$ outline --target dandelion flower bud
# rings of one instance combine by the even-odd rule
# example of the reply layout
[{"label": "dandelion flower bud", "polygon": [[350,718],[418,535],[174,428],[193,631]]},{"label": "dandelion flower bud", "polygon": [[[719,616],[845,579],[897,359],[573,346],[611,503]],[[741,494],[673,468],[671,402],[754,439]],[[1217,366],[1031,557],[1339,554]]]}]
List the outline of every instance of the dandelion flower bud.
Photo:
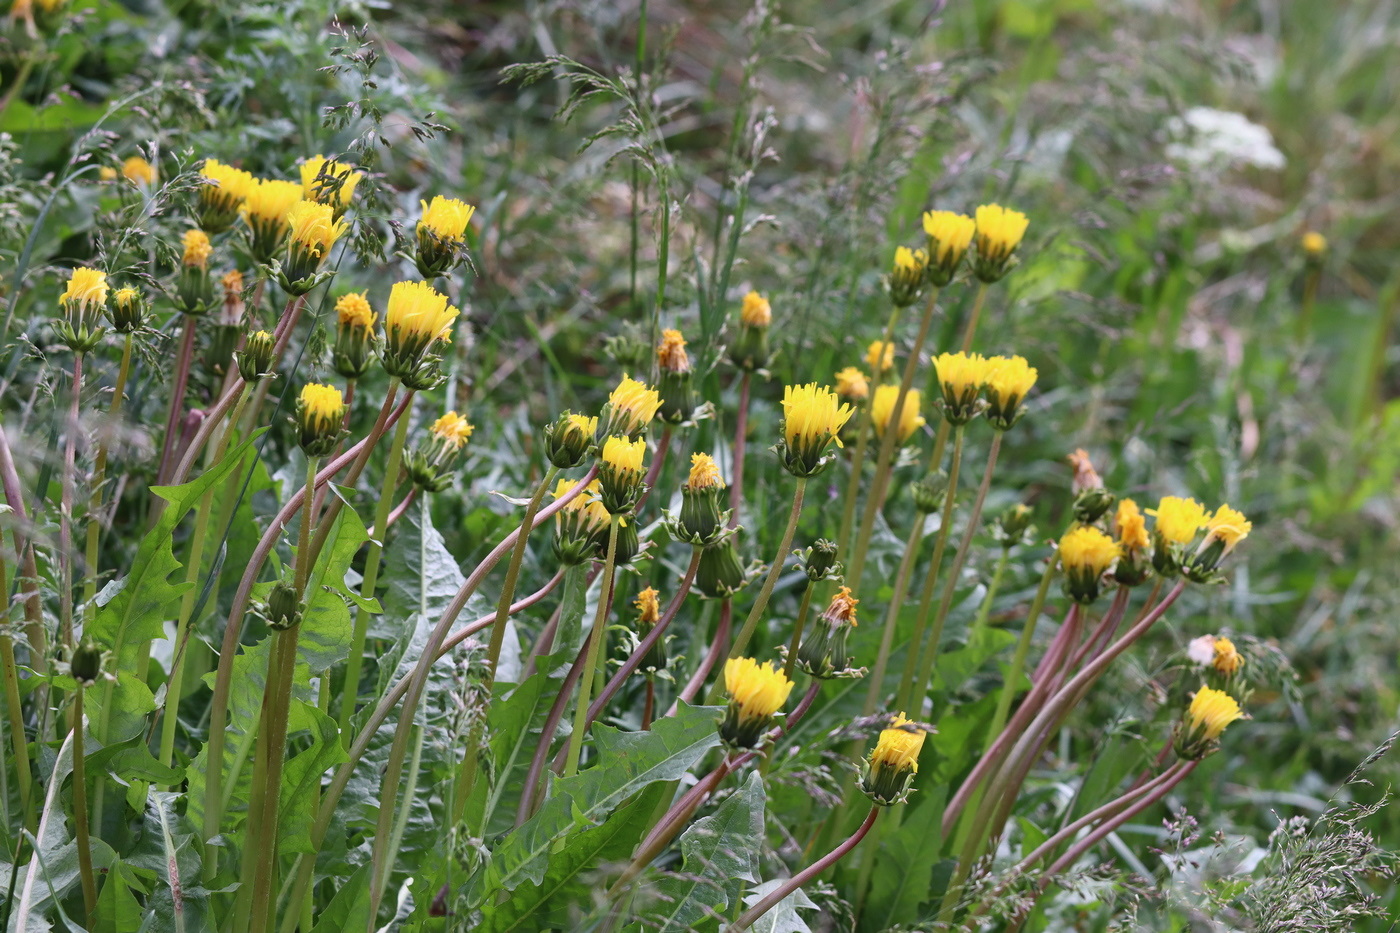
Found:
[{"label": "dandelion flower bud", "polygon": [[297,405],[296,420],[299,432],[299,444],[308,457],[319,457],[327,455],[333,450],[341,435],[345,412],[344,400],[340,389],[328,385],[308,383],[301,390]]},{"label": "dandelion flower bud", "polygon": [[811,383],[798,386],[786,386],[782,404],[784,413],[783,422],[784,436],[777,449],[788,471],[797,477],[810,477],[822,471],[831,460],[828,450],[831,444],[843,446],[838,434],[855,410],[848,404],[842,404],[836,394],[830,389]]},{"label": "dandelion flower bud", "polygon": [[300,296],[307,293],[327,277],[318,274],[333,245],[348,228],[344,222],[336,219],[335,209],[330,205],[302,199],[288,212],[289,235],[287,240],[285,261],[278,277],[279,284],[289,295]]},{"label": "dandelion flower bud", "polygon": [[1150,548],[1151,540],[1147,530],[1144,515],[1133,499],[1124,499],[1119,502],[1113,524],[1121,557],[1115,568],[1114,580],[1122,585],[1135,586],[1144,582],[1151,573]]},{"label": "dandelion flower bud", "polygon": [[102,321],[109,290],[106,273],[100,270],[84,267],[72,269],[65,290],[59,298],[63,316],[55,325],[55,329],[62,341],[75,353],[87,352],[97,346],[105,330]]},{"label": "dandelion flower bud", "polygon": [[849,366],[835,373],[836,386],[835,390],[838,395],[849,401],[860,401],[866,399],[869,394],[869,383],[863,371],[856,367]]},{"label": "dandelion flower bud", "polygon": [[928,240],[928,260],[927,274],[931,285],[942,288],[951,282],[968,251],[977,226],[972,218],[954,212],[944,211],[929,211],[922,216],[923,227]]},{"label": "dandelion flower bud", "polygon": [[304,606],[296,587],[290,583],[281,580],[273,588],[269,595],[267,603],[267,617],[269,627],[279,631],[288,629],[300,623]]},{"label": "dandelion flower bud", "polygon": [[1325,237],[1317,231],[1307,231],[1301,239],[1301,246],[1309,265],[1320,265],[1327,251],[1328,243]]},{"label": "dandelion flower bud", "polygon": [[987,369],[985,393],[988,404],[986,416],[988,421],[995,428],[1002,431],[1008,430],[1024,413],[1022,405],[1029,391],[1036,383],[1039,372],[1020,356],[1005,357],[995,356],[987,360]]},{"label": "dandelion flower bud", "polygon": [[740,369],[750,371],[761,370],[767,366],[770,359],[768,333],[772,318],[771,306],[768,300],[755,291],[750,291],[744,296],[740,313],[740,324],[736,335],[729,348],[729,359]]},{"label": "dandelion flower bud", "polygon": [[332,356],[332,364],[337,374],[347,379],[357,379],[368,371],[376,356],[377,346],[375,331],[377,318],[364,293],[351,292],[341,296],[336,303],[337,324]]},{"label": "dandelion flower bud", "polygon": [[1200,760],[1216,750],[1220,736],[1229,724],[1245,717],[1238,703],[1229,693],[1203,685],[1194,696],[1185,716],[1177,725],[1174,737],[1174,748],[1179,757],[1186,760]]},{"label": "dandelion flower bud", "polygon": [[1120,555],[1119,546],[1108,535],[1094,527],[1078,525],[1065,534],[1059,542],[1059,552],[1060,562],[1065,574],[1064,589],[1067,596],[1079,603],[1088,605],[1099,597],[1101,579]]},{"label": "dandelion flower bud", "polygon": [[268,374],[272,371],[275,337],[265,330],[257,330],[246,337],[244,349],[235,354],[241,377],[250,384]]},{"label": "dandelion flower bud", "polygon": [[697,546],[707,546],[715,543],[723,533],[727,516],[722,503],[727,487],[713,458],[705,453],[693,453],[691,459],[691,468],[686,482],[682,487],[682,504],[679,518],[672,522],[671,529],[675,537]]},{"label": "dandelion flower bud", "polygon": [[123,161],[121,169],[122,176],[127,180],[139,186],[151,186],[156,182],[157,172],[154,166],[145,158],[138,156],[132,156]]},{"label": "dandelion flower bud", "polygon": [[212,235],[227,231],[238,218],[240,210],[249,191],[258,182],[250,173],[224,164],[214,159],[206,159],[199,171],[206,182],[199,187],[196,211],[197,223],[205,233]]},{"label": "dandelion flower bud", "polygon": [[[872,422],[877,437],[882,439],[890,426],[897,400],[900,393],[899,387],[891,384],[877,387],[871,405]],[[920,413],[921,393],[916,389],[910,389],[905,395],[900,411],[900,416],[895,432],[896,443],[902,445],[920,428],[927,422]]]},{"label": "dandelion flower bud", "polygon": [[859,788],[877,805],[888,806],[907,801],[909,792],[918,770],[918,761],[927,733],[901,712],[895,716],[888,727],[881,731],[875,748],[865,761]]},{"label": "dandelion flower bud", "polygon": [[809,582],[813,583],[826,579],[837,579],[843,570],[841,562],[837,560],[838,548],[835,542],[823,538],[817,540],[807,549],[793,552]]},{"label": "dandelion flower bud", "polygon": [[993,523],[993,536],[1004,549],[1008,549],[1027,540],[1033,528],[1031,520],[1032,516],[1032,509],[1023,503],[1017,503],[1004,511]]},{"label": "dandelion flower bud", "polygon": [[1005,276],[1012,266],[1014,254],[1021,242],[1028,227],[1028,218],[1022,213],[993,204],[978,207],[976,211],[976,254],[973,261],[974,274],[984,283],[993,283]]},{"label": "dandelion flower bud", "polygon": [[[590,558],[600,537],[606,538],[611,517],[599,499],[602,490],[596,478],[583,491],[568,502],[556,515],[553,547],[556,558],[565,565],[572,566],[584,563]],[[554,499],[561,499],[573,490],[578,481],[560,479],[553,493]]]},{"label": "dandelion flower bud", "polygon": [[282,247],[289,228],[288,214],[303,199],[301,185],[292,182],[279,180],[253,179],[244,192],[244,199],[239,209],[240,215],[248,227],[248,250],[258,263],[269,263]]},{"label": "dandelion flower bud", "polygon": [[682,423],[690,419],[696,407],[696,399],[690,361],[685,349],[686,342],[680,330],[673,329],[663,330],[661,342],[657,349],[659,375],[658,390],[661,401],[659,416],[662,420],[673,423]]},{"label": "dandelion flower bud", "polygon": [[116,333],[130,334],[144,326],[149,313],[149,308],[143,294],[138,288],[127,286],[112,292],[112,304],[106,311]]},{"label": "dandelion flower bud", "polygon": [[348,208],[356,187],[363,177],[361,173],[336,160],[329,160],[318,154],[301,163],[300,170],[304,199],[331,206],[336,220],[340,219]]},{"label": "dandelion flower bud", "polygon": [[[638,613],[636,625],[636,633],[639,642],[647,637],[660,621],[659,593],[653,587],[648,587],[639,593],[635,603]],[[643,671],[654,672],[665,670],[668,664],[668,658],[665,644],[666,638],[659,639],[642,658],[638,668]]]},{"label": "dandelion flower bud", "polygon": [[621,436],[611,436],[606,439],[601,450],[599,478],[602,490],[601,499],[610,514],[619,515],[628,514],[635,505],[643,490],[643,465],[646,452],[646,442],[644,438],[630,440]]},{"label": "dandelion flower bud", "polygon": [[988,375],[987,361],[979,354],[958,353],[942,353],[932,359],[942,395],[944,417],[952,426],[967,424],[980,413],[979,395]]},{"label": "dandelion flower bud", "polygon": [[243,295],[244,283],[242,273],[235,269],[225,274],[220,280],[222,294],[215,325],[211,330],[210,342],[204,355],[205,367],[212,373],[221,376],[228,371],[229,363],[238,340],[244,330],[243,321],[245,310]]},{"label": "dandelion flower bud", "polygon": [[924,516],[941,510],[947,488],[948,478],[945,472],[941,470],[931,472],[917,482],[911,484],[911,494],[917,511]]},{"label": "dandelion flower bud", "polygon": [[405,470],[412,482],[419,487],[430,492],[440,492],[451,483],[453,470],[463,448],[474,431],[474,427],[466,419],[455,411],[449,411],[432,424],[428,435],[417,448],[405,457]]},{"label": "dandelion flower bud", "polygon": [[1201,504],[1192,499],[1168,496],[1162,498],[1155,510],[1147,509],[1147,514],[1156,517],[1152,533],[1154,569],[1164,577],[1174,576],[1180,571],[1186,549],[1195,539],[1198,533],[1207,523],[1208,513]]},{"label": "dandelion flower bud", "polygon": [[546,456],[553,465],[561,469],[569,469],[578,465],[585,459],[594,442],[598,421],[597,417],[566,412],[545,428]]},{"label": "dandelion flower bud", "polygon": [[928,254],[924,249],[911,250],[903,245],[896,249],[893,267],[886,280],[886,287],[892,303],[897,307],[907,307],[917,302],[921,294],[928,267]]},{"label": "dandelion flower bud", "polygon": [[702,550],[696,576],[696,587],[704,597],[717,599],[728,598],[743,588],[748,583],[748,576],[740,560],[734,536],[725,536],[716,544]]},{"label": "dandelion flower bud", "polygon": [[1237,544],[1247,537],[1253,525],[1241,512],[1223,504],[1205,523],[1207,534],[1194,555],[1184,563],[1183,570],[1188,579],[1202,583],[1216,582],[1219,578],[1216,572],[1221,560],[1232,551]]},{"label": "dandelion flower bud", "polygon": [[475,211],[475,207],[457,199],[435,196],[431,202],[421,202],[422,216],[416,228],[417,244],[415,260],[419,273],[426,279],[447,275],[466,257],[465,233]]},{"label": "dandelion flower bud", "polygon": [[437,383],[437,357],[433,351],[439,342],[450,342],[452,327],[459,314],[458,308],[449,305],[447,297],[425,282],[404,281],[395,284],[391,290],[386,312],[382,360],[386,373],[401,379],[412,388],[429,387]]},{"label": "dandelion flower bud", "polygon": [[877,339],[869,344],[865,358],[867,364],[875,375],[877,380],[892,369],[894,364],[894,345]]},{"label": "dandelion flower bud", "polygon": [[724,669],[725,688],[730,698],[726,715],[719,728],[721,739],[733,748],[753,749],[760,744],[775,715],[785,705],[794,685],[773,662],[761,663],[752,658],[732,658],[727,660]]},{"label": "dandelion flower bud", "polygon": [[208,268],[208,260],[212,252],[212,246],[207,235],[201,229],[193,228],[183,234],[183,251],[177,289],[177,295],[181,312],[195,316],[202,315],[214,305],[213,281]]},{"label": "dandelion flower bud", "polygon": [[611,393],[603,411],[604,434],[637,438],[643,434],[661,406],[661,398],[657,390],[624,374],[621,381]]},{"label": "dandelion flower bud", "polygon": [[853,597],[850,588],[841,586],[817,621],[807,632],[798,650],[796,665],[813,677],[822,679],[859,677],[865,673],[864,669],[853,668],[846,644],[849,630],[857,625],[857,607],[859,600]]},{"label": "dandelion flower bud", "polygon": [[102,676],[106,660],[106,654],[96,642],[85,636],[78,646],[74,648],[69,664],[69,672],[75,681],[84,687],[89,687],[95,684]]}]

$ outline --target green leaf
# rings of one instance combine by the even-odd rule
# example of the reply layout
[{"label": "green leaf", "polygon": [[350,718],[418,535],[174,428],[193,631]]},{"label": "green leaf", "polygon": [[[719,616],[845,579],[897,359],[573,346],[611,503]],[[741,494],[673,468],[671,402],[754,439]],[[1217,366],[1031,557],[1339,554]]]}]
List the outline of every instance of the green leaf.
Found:
[{"label": "green leaf", "polygon": [[487,865],[470,884],[470,900],[474,907],[486,902],[501,890],[512,891],[523,883],[543,884],[552,853],[569,834],[599,824],[629,797],[655,782],[677,780],[693,767],[705,753],[719,744],[716,726],[719,710],[712,707],[697,707],[681,704],[677,714],[658,721],[650,732],[626,733],[602,724],[593,725],[598,764],[584,772],[555,782],[552,795],[535,816],[503,839]]},{"label": "green leaf", "polygon": [[877,853],[866,853],[876,857],[867,906],[861,918],[862,929],[885,930],[895,925],[912,923],[919,915],[919,903],[927,899],[933,872],[940,850],[941,824],[947,788],[940,787],[930,792],[927,799],[916,801],[904,809],[904,820],[897,830],[882,837]]},{"label": "green leaf", "polygon": [[279,836],[279,851],[284,853],[315,852],[310,835],[311,824],[319,803],[319,790],[322,776],[330,769],[346,760],[348,756],[340,741],[340,735],[336,721],[313,704],[300,702],[302,717],[308,722],[311,744],[285,763],[280,793]]},{"label": "green leaf", "polygon": [[934,685],[937,690],[949,693],[959,690],[970,676],[978,671],[990,660],[1016,641],[1016,636],[1003,629],[984,626],[972,634],[971,640],[961,648],[940,654],[935,669]]},{"label": "green leaf", "polygon": [[713,814],[697,821],[681,836],[680,845],[684,860],[680,874],[667,874],[647,889],[660,901],[658,910],[648,912],[648,928],[654,921],[662,933],[685,933],[703,922],[723,915],[727,908],[738,901],[743,891],[743,882],[757,881],[759,847],[764,837],[764,812],[765,798],[761,776],[754,770],[738,792],[726,799]]},{"label": "green leaf", "polygon": [[367,864],[361,866],[343,882],[337,880],[336,892],[331,901],[319,914],[312,933],[341,933],[348,930],[359,930],[364,928],[368,919],[368,882],[371,866]]}]

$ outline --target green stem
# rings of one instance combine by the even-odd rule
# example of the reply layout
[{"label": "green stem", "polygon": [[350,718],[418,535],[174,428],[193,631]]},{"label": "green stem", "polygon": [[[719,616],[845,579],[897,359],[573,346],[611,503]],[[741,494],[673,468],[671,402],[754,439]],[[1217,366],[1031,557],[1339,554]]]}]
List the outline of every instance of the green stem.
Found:
[{"label": "green stem", "polygon": [[[867,694],[862,707],[862,716],[868,716],[873,714],[881,694],[896,631],[899,615],[902,609],[909,581],[924,532],[924,515],[921,511],[910,529],[896,575],[877,657],[868,680]],[[930,568],[930,575],[937,575],[937,563],[941,561],[942,553],[940,549],[936,555],[937,559]],[[940,531],[940,544],[946,543],[946,536],[941,531],[948,523],[945,516]]]},{"label": "green stem", "polygon": [[[960,471],[964,440],[965,426],[961,425],[954,430],[954,442],[948,479],[940,521],[940,526],[933,553],[922,590],[913,634],[906,652],[906,660],[897,697],[897,709],[906,709],[912,689],[920,650],[926,636],[934,589],[941,570],[941,565],[952,523],[952,514]],[[940,631],[936,637],[941,637]]]},{"label": "green stem", "polygon": [[[511,555],[496,612],[486,656],[486,673],[483,690],[488,702],[493,689],[511,606],[526,550],[527,537],[523,532],[517,539]],[[486,710],[474,716],[454,797],[452,826],[459,823],[465,811],[467,801],[474,789],[478,769],[479,757],[477,751],[486,723]],[[532,527],[541,502],[557,476],[559,469],[551,464],[527,506],[521,529]]]},{"label": "green stem", "polygon": [[[848,555],[856,508],[863,477],[863,466],[872,430],[872,406],[869,396],[865,401],[858,429],[856,446],[853,452],[845,502],[837,541],[838,555],[844,557]],[[892,309],[883,334],[883,345],[889,346],[893,338],[893,333],[902,309],[896,306]],[[872,375],[872,381],[878,381],[879,374]]]},{"label": "green stem", "polygon": [[[785,562],[790,552],[805,496],[808,477],[798,477],[788,520],[777,553],[756,599],[744,624],[735,638],[728,653],[729,658],[740,657],[751,639],[759,621],[766,609]],[[710,703],[718,698],[723,686],[718,679],[711,691]]]},{"label": "green stem", "polygon": [[[873,489],[867,499],[858,530],[847,576],[853,587],[859,589],[869,546],[878,513],[883,507],[893,471],[891,465],[899,431],[889,430],[882,438],[877,457]],[[937,304],[939,289],[930,289],[917,334],[905,365],[899,389],[888,424],[899,424],[908,393],[911,389]]]},{"label": "green stem", "polygon": [[1009,548],[1003,547],[994,571],[991,581],[985,594],[977,615],[969,629],[968,636],[970,642],[988,623],[992,607],[1003,580],[1009,557]]},{"label": "green stem", "polygon": [[1007,720],[1011,703],[1019,688],[1019,681],[1024,670],[1028,654],[1039,619],[1058,565],[1058,554],[1053,554],[1048,562],[1029,611],[1023,624],[1023,628],[1001,691],[991,725],[988,731],[984,753],[996,739]]},{"label": "green stem", "polygon": [[805,588],[801,599],[792,637],[789,644],[784,671],[784,676],[789,680],[793,679],[798,650],[800,649],[802,636],[809,613],[815,585],[810,582]]},{"label": "green stem", "polygon": [[[0,612],[0,677],[3,681],[8,728],[15,759],[24,827],[32,833],[35,827],[36,814],[32,805],[32,773],[19,689],[19,679],[12,638],[8,634],[9,616],[7,612]],[[0,557],[0,593],[8,601],[8,563]]]},{"label": "green stem", "polygon": [[72,510],[74,495],[77,434],[79,430],[81,387],[83,372],[83,355],[80,351],[74,357],[71,400],[65,432],[66,436],[61,478],[60,527],[58,558],[60,583],[60,630],[62,647],[71,651],[73,644],[73,587],[74,583],[72,565]]},{"label": "green stem", "polygon": [[388,460],[375,513],[374,527],[377,540],[371,539],[367,552],[360,593],[362,601],[357,609],[343,687],[339,714],[337,721],[343,743],[348,745],[351,740],[350,720],[356,709],[366,640],[371,613],[365,607],[363,600],[373,599],[378,581],[384,542],[388,536],[388,518],[393,502],[393,494],[397,486],[410,417],[401,417],[398,422],[389,448]]},{"label": "green stem", "polygon": [[964,333],[961,348],[963,353],[969,353],[980,321],[988,288],[987,283],[981,283],[975,296],[973,306]]},{"label": "green stem", "polygon": [[72,797],[75,837],[87,927],[91,928],[96,917],[97,891],[91,853],[84,753],[84,685],[79,681],[74,698],[72,737],[73,745],[72,778]]},{"label": "green stem", "polygon": [[[86,576],[83,598],[87,618],[90,622],[96,608],[94,600],[97,592],[98,575],[99,545],[101,532],[101,509],[106,467],[108,459],[108,446],[105,439],[100,441],[96,451],[87,518],[85,559],[86,565]],[[133,335],[128,333],[125,338],[121,360],[108,413],[108,422],[115,422],[122,408],[125,388],[129,375],[133,344]]]},{"label": "green stem", "polygon": [[605,628],[612,601],[618,527],[621,516],[614,515],[610,521],[608,546],[602,577],[602,589],[599,596],[593,629],[590,634],[589,648],[579,685],[579,691],[572,732],[568,744],[563,777],[568,777],[576,774],[581,754],[583,734],[587,731],[587,714],[590,702],[593,683],[593,674],[597,667]]},{"label": "green stem", "polygon": [[[939,642],[956,592],[958,580],[966,562],[972,542],[980,528],[980,520],[1005,432],[996,431],[990,448],[982,480],[949,574],[945,582],[943,594],[932,626],[931,637],[924,647],[915,687],[921,690],[929,683],[938,651]],[[911,697],[905,696],[906,703]]]}]

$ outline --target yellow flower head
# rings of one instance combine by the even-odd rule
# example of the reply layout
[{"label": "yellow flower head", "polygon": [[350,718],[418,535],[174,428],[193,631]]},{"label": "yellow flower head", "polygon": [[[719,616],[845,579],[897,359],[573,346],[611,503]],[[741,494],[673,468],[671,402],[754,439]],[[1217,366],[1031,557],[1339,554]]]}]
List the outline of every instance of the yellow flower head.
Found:
[{"label": "yellow flower head", "polygon": [[225,164],[211,158],[204,161],[199,173],[211,183],[203,186],[200,191],[201,197],[215,197],[230,209],[236,208],[244,199],[256,180],[250,173]]},{"label": "yellow flower head", "polygon": [[1328,244],[1326,238],[1320,233],[1316,231],[1308,231],[1302,236],[1301,244],[1303,251],[1311,258],[1321,257],[1326,252]]},{"label": "yellow flower head", "polygon": [[1029,225],[1028,219],[1025,214],[993,204],[978,207],[976,211],[976,238],[979,261],[1005,262],[1020,244]]},{"label": "yellow flower head", "polygon": [[420,202],[423,213],[417,228],[420,234],[425,231],[429,232],[440,240],[446,241],[453,245],[460,246],[476,208],[460,200],[439,196],[434,197],[431,202]]},{"label": "yellow flower head", "polygon": [[385,335],[389,351],[396,357],[401,357],[407,368],[412,368],[435,341],[450,341],[452,327],[459,314],[458,308],[448,305],[448,298],[424,281],[401,281],[392,286],[386,310]]},{"label": "yellow flower head", "polygon": [[1252,523],[1240,512],[1227,505],[1222,505],[1206,522],[1207,534],[1202,546],[1208,546],[1212,543],[1218,541],[1224,544],[1224,553],[1228,553],[1241,541],[1247,537],[1252,528]]},{"label": "yellow flower head", "polygon": [[598,421],[597,416],[586,416],[581,414],[571,413],[567,417],[568,422],[586,437],[590,442],[596,434]]},{"label": "yellow flower head", "polygon": [[724,669],[725,686],[733,707],[737,707],[738,717],[741,723],[759,721],[766,723],[786,702],[794,685],[773,662],[761,663],[751,657],[727,659]]},{"label": "yellow flower head", "polygon": [[300,431],[300,444],[308,456],[323,456],[329,453],[338,439],[345,412],[344,398],[338,388],[324,384],[308,383],[301,389],[297,410],[297,419]]},{"label": "yellow flower head", "polygon": [[1199,733],[1201,737],[1208,741],[1216,740],[1230,723],[1243,718],[1243,713],[1237,701],[1226,692],[1203,685],[1197,692],[1193,698],[1187,714],[1191,730]]},{"label": "yellow flower head", "polygon": [[770,327],[772,315],[770,303],[756,291],[750,291],[744,296],[740,314],[742,323],[748,327],[765,328]]},{"label": "yellow flower head", "polygon": [[127,286],[117,290],[112,296],[112,299],[114,304],[120,307],[126,307],[141,299],[141,293],[136,287]]},{"label": "yellow flower head", "polygon": [[871,765],[898,771],[908,771],[917,772],[919,756],[927,734],[901,713],[894,717],[889,726],[881,731],[876,747],[872,752],[869,760]]},{"label": "yellow flower head", "polygon": [[928,240],[931,260],[930,271],[934,284],[941,286],[948,284],[967,253],[977,227],[972,218],[954,212],[944,211],[928,211],[923,216],[923,227]]},{"label": "yellow flower head", "polygon": [[301,186],[292,182],[273,179],[254,179],[245,194],[242,210],[245,219],[275,226],[284,232],[288,225],[287,215],[302,199],[303,191]]},{"label": "yellow flower head", "polygon": [[640,629],[648,630],[656,624],[660,618],[659,592],[651,587],[647,587],[638,594],[635,605],[639,612],[638,621]]},{"label": "yellow flower head", "polygon": [[1107,534],[1091,526],[1079,525],[1067,532],[1059,542],[1060,559],[1067,572],[1071,570],[1083,570],[1097,577],[1102,575],[1120,555],[1119,547]]},{"label": "yellow flower head", "polygon": [[853,627],[857,625],[857,607],[860,600],[853,596],[849,587],[841,586],[837,593],[833,596],[827,608],[823,613],[823,618],[830,623],[848,624]]},{"label": "yellow flower head", "polygon": [[932,359],[943,398],[945,419],[954,425],[965,424],[977,415],[977,399],[988,376],[987,360],[979,354],[958,352],[941,354]]},{"label": "yellow flower head", "polygon": [[894,270],[898,273],[921,276],[928,260],[928,254],[924,249],[911,250],[907,247],[901,246],[896,249],[894,261]]},{"label": "yellow flower head", "polygon": [[620,436],[609,436],[604,443],[601,454],[603,462],[616,470],[637,473],[641,472],[646,451],[646,442],[644,438],[638,438],[634,441]]},{"label": "yellow flower head", "polygon": [[843,446],[838,434],[855,410],[848,404],[843,404],[832,389],[812,384],[786,386],[782,403],[784,414],[785,459],[788,469],[798,475],[812,475],[825,465],[825,455],[828,444],[834,441],[837,446]]},{"label": "yellow flower head", "polygon": [[311,256],[318,257],[323,260],[336,241],[349,228],[343,221],[335,221],[334,207],[309,200],[300,200],[288,211],[287,220],[290,230],[290,238],[294,248],[299,248]]},{"label": "yellow flower head", "polygon": [[[583,519],[587,531],[594,532],[606,528],[610,520],[610,515],[600,501],[601,485],[596,479],[590,482],[581,493],[568,502],[558,514],[557,520],[563,523],[567,514]],[[555,499],[561,499],[572,491],[579,483],[573,480],[561,479],[557,483],[553,495]]]},{"label": "yellow flower head", "polygon": [[156,170],[150,162],[140,156],[133,156],[124,160],[121,170],[123,177],[135,184],[148,186],[154,183],[156,179]]},{"label": "yellow flower head", "polygon": [[[114,182],[118,177],[118,172],[116,168],[109,166],[101,166],[99,169],[99,180],[103,182]],[[15,0],[16,8],[21,4],[27,4],[30,0]]]},{"label": "yellow flower head", "polygon": [[897,307],[906,307],[917,301],[922,290],[928,269],[928,254],[924,249],[911,250],[903,245],[896,249],[893,268],[888,278],[888,290],[893,304]]},{"label": "yellow flower head", "polygon": [[208,237],[201,229],[189,229],[183,236],[183,252],[182,261],[183,265],[206,269],[208,259],[212,252],[212,247]]},{"label": "yellow flower head", "polygon": [[333,201],[342,208],[349,205],[355,189],[363,177],[361,173],[336,160],[329,160],[318,154],[303,162],[300,169],[304,198],[308,200],[329,203]]},{"label": "yellow flower head", "polygon": [[610,395],[607,407],[607,433],[634,436],[644,431],[654,417],[661,404],[660,396],[657,390],[625,374],[620,382]]},{"label": "yellow flower head", "polygon": [[1118,536],[1120,549],[1124,551],[1144,551],[1149,545],[1150,541],[1143,514],[1134,500],[1126,498],[1119,501],[1114,523]]},{"label": "yellow flower head", "polygon": [[1222,636],[1215,639],[1213,647],[1213,657],[1212,664],[1215,670],[1226,677],[1233,676],[1244,666],[1244,658],[1237,650],[1233,642],[1228,638]]},{"label": "yellow flower head", "polygon": [[658,366],[663,371],[674,373],[685,373],[691,371],[691,364],[685,348],[686,342],[680,330],[674,329],[667,329],[662,332],[662,339],[657,349]]},{"label": "yellow flower head", "polygon": [[685,489],[692,491],[716,488],[723,488],[725,484],[719,469],[713,457],[705,453],[693,453],[691,459],[691,465],[687,481],[684,485]]},{"label": "yellow flower head", "polygon": [[109,290],[106,273],[100,270],[84,267],[79,267],[72,270],[66,289],[60,297],[60,301],[66,305],[72,304],[96,310],[105,304]]},{"label": "yellow flower head", "polygon": [[877,375],[881,374],[891,369],[894,363],[894,348],[893,343],[887,343],[877,340],[870,343],[865,359],[867,363]]},{"label": "yellow flower head", "polygon": [[987,420],[997,428],[1005,431],[1016,421],[1022,411],[1021,406],[1031,388],[1035,385],[1039,372],[1020,356],[994,356],[986,361],[985,390],[989,405]]},{"label": "yellow flower head", "polygon": [[[899,392],[899,387],[894,385],[881,385],[876,389],[871,405],[871,418],[877,436],[882,438],[889,427]],[[905,396],[896,433],[896,441],[902,444],[927,422],[920,413],[921,393],[916,389],[911,389]]]},{"label": "yellow flower head", "polygon": [[1168,543],[1184,545],[1193,541],[1200,529],[1206,526],[1208,519],[1208,514],[1205,508],[1193,499],[1168,496],[1162,498],[1156,510],[1148,510],[1147,514],[1155,516],[1154,530],[1161,535]]},{"label": "yellow flower head", "polygon": [[358,293],[351,292],[341,296],[336,303],[335,308],[340,326],[365,330],[373,328],[378,316],[372,309],[364,292]]},{"label": "yellow flower head", "polygon": [[836,393],[847,400],[858,401],[867,398],[869,394],[869,383],[863,371],[856,367],[849,366],[836,373]]},{"label": "yellow flower head", "polygon": [[454,411],[449,411],[432,424],[431,429],[433,436],[454,450],[459,450],[467,441],[474,431],[474,427],[465,418]]}]

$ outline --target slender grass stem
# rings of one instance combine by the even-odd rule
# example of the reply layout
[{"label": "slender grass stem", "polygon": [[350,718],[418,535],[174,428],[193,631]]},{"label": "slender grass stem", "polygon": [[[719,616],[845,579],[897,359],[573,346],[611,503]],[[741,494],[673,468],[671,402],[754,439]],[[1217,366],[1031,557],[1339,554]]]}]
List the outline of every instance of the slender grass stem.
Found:
[{"label": "slender grass stem", "polygon": [[[870,673],[866,696],[862,708],[862,716],[872,715],[883,691],[883,686],[893,642],[913,567],[917,557],[924,532],[924,515],[921,511],[909,531],[896,575],[879,647],[875,662]],[[946,544],[946,536],[942,530],[948,525],[946,510],[939,536],[940,543]],[[936,561],[930,568],[930,575],[937,575]],[[941,550],[937,556],[941,562]],[[917,646],[918,642],[914,641],[911,645]]]},{"label": "slender grass stem", "polygon": [[969,641],[986,627],[990,618],[990,614],[1001,587],[1009,560],[1009,548],[1003,546],[994,570],[993,575],[978,611],[977,615],[969,628]]},{"label": "slender grass stem", "polygon": [[[839,557],[848,556],[856,509],[863,478],[864,463],[870,437],[872,433],[872,407],[868,397],[863,406],[857,432],[856,444],[853,450],[844,506],[837,539]],[[884,346],[890,346],[902,308],[895,306],[891,311],[882,338]]]},{"label": "slender grass stem", "polygon": [[360,593],[362,600],[356,612],[337,722],[344,743],[348,745],[350,738],[349,722],[356,708],[365,647],[371,613],[365,607],[363,600],[375,598],[384,545],[388,535],[388,520],[393,501],[393,495],[398,483],[401,462],[410,420],[405,417],[398,420],[391,442],[380,494],[376,507],[374,524],[375,538],[371,540],[367,549]]},{"label": "slender grass stem", "polygon": [[[83,600],[89,620],[94,611],[99,575],[99,548],[102,525],[102,497],[109,452],[109,446],[105,438],[101,438],[97,446],[90,488],[86,535],[85,562],[86,573]],[[133,335],[129,333],[124,338],[122,355],[108,413],[109,426],[114,426],[123,406],[125,387],[129,376],[133,345]]]},{"label": "slender grass stem", "polygon": [[588,731],[590,698],[593,686],[593,674],[598,665],[604,633],[612,604],[618,530],[622,515],[613,515],[610,522],[608,544],[602,578],[602,585],[584,667],[580,682],[572,733],[569,738],[562,776],[569,777],[576,773],[581,755],[583,735]]}]

